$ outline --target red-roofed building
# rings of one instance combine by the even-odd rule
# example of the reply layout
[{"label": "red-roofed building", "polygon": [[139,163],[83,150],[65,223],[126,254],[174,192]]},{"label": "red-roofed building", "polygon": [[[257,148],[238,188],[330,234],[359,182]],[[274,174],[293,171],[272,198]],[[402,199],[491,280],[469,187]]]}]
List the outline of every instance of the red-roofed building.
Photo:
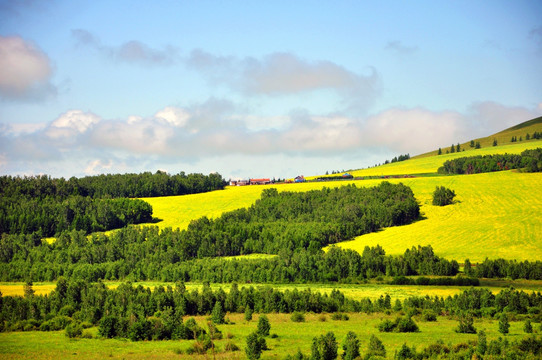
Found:
[{"label": "red-roofed building", "polygon": [[271,182],[269,178],[265,178],[261,179],[250,179],[250,185],[261,185],[270,184],[270,182]]}]

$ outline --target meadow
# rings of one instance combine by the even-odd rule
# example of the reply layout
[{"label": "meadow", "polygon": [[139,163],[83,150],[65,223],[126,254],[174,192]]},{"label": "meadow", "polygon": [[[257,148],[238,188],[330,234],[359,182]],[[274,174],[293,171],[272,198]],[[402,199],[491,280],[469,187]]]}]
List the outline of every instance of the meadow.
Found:
[{"label": "meadow", "polygon": [[[205,355],[185,355],[186,350],[192,346],[193,341],[184,340],[131,342],[127,340],[114,339],[104,340],[99,338],[70,340],[65,336],[63,331],[43,332],[22,332],[0,333],[0,358],[5,359],[64,359],[68,358],[87,359],[107,358],[116,359],[207,359],[211,357],[221,359],[244,359],[245,338],[255,330],[259,314],[255,314],[251,322],[244,321],[244,314],[228,314],[227,319],[232,323],[218,326],[225,339],[215,341],[215,355],[210,351]],[[289,314],[267,314],[272,328],[270,333],[277,336],[265,338],[269,349],[262,354],[262,359],[281,359],[300,350],[309,355],[312,338],[333,331],[340,347],[348,331],[356,333],[361,343],[361,354],[366,353],[370,336],[374,334],[382,341],[386,349],[388,358],[392,358],[395,351],[405,343],[420,350],[430,344],[440,340],[450,346],[477,340],[477,334],[459,334],[454,331],[459,321],[446,317],[438,317],[437,322],[424,322],[415,317],[421,332],[404,334],[398,333],[380,333],[377,329],[378,324],[385,318],[394,319],[395,315],[348,313],[349,321],[332,320],[330,314],[306,314],[306,321],[299,323],[292,322]],[[497,320],[479,319],[473,324],[477,329],[486,331],[488,342],[499,337]],[[523,322],[513,320],[507,338],[510,342],[524,337]],[[224,347],[227,342],[234,342],[241,350],[233,352],[224,352]],[[207,328],[207,318],[199,315],[196,320],[200,326]],[[89,331],[96,335],[97,329],[93,328]]]}]

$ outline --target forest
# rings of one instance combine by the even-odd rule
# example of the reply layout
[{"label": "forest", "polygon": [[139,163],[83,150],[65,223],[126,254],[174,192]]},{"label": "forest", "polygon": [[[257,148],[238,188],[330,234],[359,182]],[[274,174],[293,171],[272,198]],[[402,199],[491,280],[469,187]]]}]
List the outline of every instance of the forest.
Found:
[{"label": "forest", "polygon": [[80,178],[56,179],[47,176],[25,177],[0,176],[0,234],[30,234],[35,233],[43,237],[52,237],[71,230],[81,230],[88,234],[99,231],[104,231],[123,227],[130,224],[138,224],[152,221],[152,207],[147,203],[133,197],[181,195],[223,189],[225,182],[219,174],[211,174],[207,176],[199,174],[180,174],[172,176],[162,172],[152,173],[114,175],[104,175]]},{"label": "forest", "polygon": [[542,171],[542,148],[536,148],[538,149],[526,150],[519,155],[507,154],[499,154],[480,156],[463,157],[445,161],[442,167],[438,169],[438,174],[475,174],[479,173],[499,171],[515,169],[522,169],[527,172],[538,172]]}]

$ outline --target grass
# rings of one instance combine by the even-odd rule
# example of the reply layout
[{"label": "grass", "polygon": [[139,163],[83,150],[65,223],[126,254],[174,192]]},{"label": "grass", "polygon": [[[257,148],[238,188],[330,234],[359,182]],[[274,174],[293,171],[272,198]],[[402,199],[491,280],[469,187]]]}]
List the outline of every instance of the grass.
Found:
[{"label": "grass", "polygon": [[[276,338],[267,337],[266,341],[270,350],[264,351],[262,359],[284,358],[288,354],[294,354],[298,349],[309,355],[312,338],[333,331],[339,344],[339,349],[348,331],[354,331],[360,340],[362,354],[366,352],[370,336],[374,334],[381,339],[387,350],[387,358],[392,358],[395,351],[404,343],[415,346],[418,350],[440,339],[446,344],[466,343],[477,339],[477,335],[455,333],[453,329],[457,326],[457,321],[446,317],[438,317],[438,322],[422,322],[415,318],[421,331],[417,333],[404,334],[394,333],[379,333],[376,327],[383,318],[394,319],[393,315],[351,313],[348,321],[332,321],[329,313],[325,315],[327,321],[320,321],[320,314],[306,314],[306,321],[302,323],[295,323],[290,320],[290,314],[268,314],[271,326],[271,334],[277,334]],[[104,358],[119,359],[206,359],[214,356],[210,352],[205,356],[186,355],[185,351],[192,345],[193,341],[182,340],[174,341],[155,341],[133,342],[125,340],[80,339],[72,340],[66,338],[63,331],[57,332],[28,332],[0,333],[0,359],[63,359],[67,358],[88,359]],[[220,331],[225,335],[229,333],[234,338],[230,339],[242,350],[232,353],[226,353],[222,351],[228,339],[214,341],[217,350],[216,359],[245,359],[244,349],[246,336],[256,329],[258,315],[256,314],[251,322],[245,322],[243,314],[228,314],[227,318],[233,323],[219,326]],[[498,338],[498,321],[484,319],[475,321],[475,328],[486,331],[488,341]],[[522,330],[523,322],[511,322],[510,334],[506,336],[510,342],[525,336]],[[202,316],[194,318],[202,327],[206,328],[207,318]],[[95,334],[97,329],[92,329]]]}]

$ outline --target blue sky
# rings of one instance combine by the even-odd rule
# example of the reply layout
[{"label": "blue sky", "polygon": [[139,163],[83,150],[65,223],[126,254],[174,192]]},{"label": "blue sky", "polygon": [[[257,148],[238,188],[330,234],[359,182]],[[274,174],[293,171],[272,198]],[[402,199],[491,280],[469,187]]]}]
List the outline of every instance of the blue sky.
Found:
[{"label": "blue sky", "polygon": [[542,114],[542,2],[536,1],[279,1],[229,2],[207,1],[0,1],[0,174],[47,174],[66,177],[110,173],[153,171],[218,173],[227,178],[269,177],[290,177],[366,167],[404,153],[413,155],[496,132]]}]

